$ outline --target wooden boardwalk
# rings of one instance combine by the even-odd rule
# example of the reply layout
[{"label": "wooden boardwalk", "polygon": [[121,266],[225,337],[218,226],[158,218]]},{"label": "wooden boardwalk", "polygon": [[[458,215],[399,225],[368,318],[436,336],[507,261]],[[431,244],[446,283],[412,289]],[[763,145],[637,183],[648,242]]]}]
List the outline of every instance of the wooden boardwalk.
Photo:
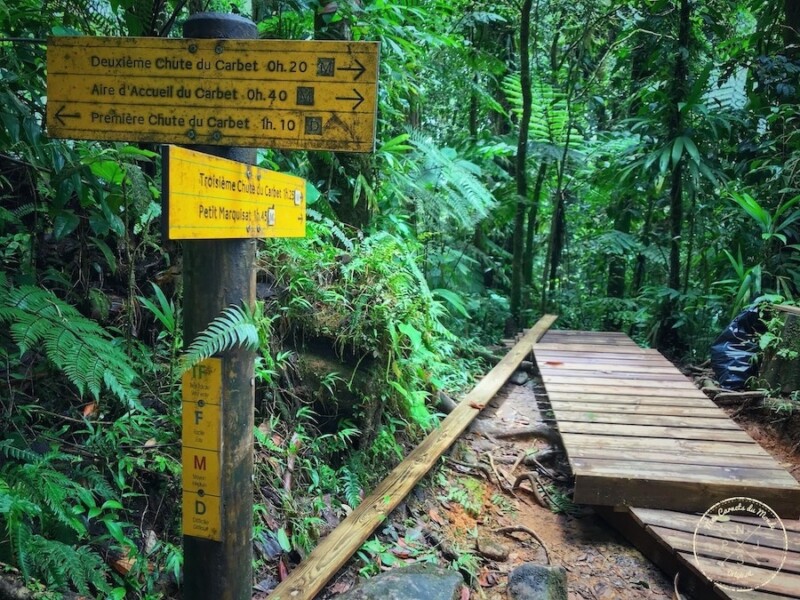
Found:
[{"label": "wooden boardwalk", "polygon": [[574,501],[580,504],[664,509],[702,513],[717,501],[736,496],[752,497],[766,503],[782,517],[796,518],[800,517],[800,484],[735,423],[656,350],[640,348],[624,334],[568,331],[550,331],[535,347],[534,352],[575,479]]}]

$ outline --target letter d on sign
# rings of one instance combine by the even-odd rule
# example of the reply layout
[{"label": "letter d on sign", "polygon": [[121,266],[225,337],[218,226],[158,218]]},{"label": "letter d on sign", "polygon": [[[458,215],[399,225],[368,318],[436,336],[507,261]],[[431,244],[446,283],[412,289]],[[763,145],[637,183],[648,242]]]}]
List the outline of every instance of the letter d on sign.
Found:
[{"label": "letter d on sign", "polygon": [[195,514],[198,515],[202,515],[206,513],[206,505],[203,501],[199,500],[195,500]]}]

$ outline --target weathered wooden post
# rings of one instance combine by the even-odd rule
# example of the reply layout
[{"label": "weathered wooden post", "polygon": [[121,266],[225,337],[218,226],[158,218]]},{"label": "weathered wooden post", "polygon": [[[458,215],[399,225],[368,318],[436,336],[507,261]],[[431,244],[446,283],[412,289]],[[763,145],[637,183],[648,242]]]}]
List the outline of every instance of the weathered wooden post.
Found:
[{"label": "weathered wooden post", "polygon": [[[219,410],[219,490],[218,505],[211,495],[189,499],[184,492],[184,596],[187,600],[214,599],[242,600],[252,598],[252,547],[254,383],[254,355],[251,351],[237,348],[221,355],[221,406]],[[255,279],[254,262],[256,247],[255,239],[184,241],[184,339],[187,345],[226,307],[233,304],[253,306],[255,299]],[[236,15],[201,13],[189,17],[183,28],[184,38],[212,38],[249,39],[257,37],[257,25]],[[221,542],[187,535],[186,512],[218,511]],[[192,146],[196,150],[248,164],[255,164],[256,149],[222,146]]]}]

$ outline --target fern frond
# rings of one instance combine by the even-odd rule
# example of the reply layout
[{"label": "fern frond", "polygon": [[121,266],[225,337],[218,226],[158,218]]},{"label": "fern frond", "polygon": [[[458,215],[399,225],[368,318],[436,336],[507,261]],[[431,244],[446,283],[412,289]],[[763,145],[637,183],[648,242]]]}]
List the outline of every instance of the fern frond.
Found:
[{"label": "fern frond", "polygon": [[71,585],[82,595],[86,597],[97,597],[97,591],[105,594],[111,592],[111,587],[106,579],[106,570],[102,558],[87,546],[72,546],[59,541],[50,540],[38,535],[33,535],[28,544],[30,552],[32,569],[51,586],[64,589]]},{"label": "fern frond", "polygon": [[352,252],[354,248],[353,243],[342,229],[332,220],[321,213],[311,208],[306,208],[306,214],[307,218],[315,222],[323,224],[330,235],[337,239],[348,252]]},{"label": "fern frond", "polygon": [[230,305],[200,333],[188,348],[182,360],[180,375],[200,362],[217,354],[238,346],[255,351],[259,346],[258,327],[252,314],[246,309],[236,305]]},{"label": "fern frond", "polygon": [[361,483],[356,472],[345,466],[341,470],[341,475],[344,491],[345,498],[348,504],[354,509],[360,503],[361,499],[360,495],[362,490]]},{"label": "fern frond", "polygon": [[136,375],[129,358],[119,347],[115,339],[99,324],[81,315],[74,307],[60,299],[48,290],[33,286],[12,287],[4,276],[0,281],[0,323],[9,323],[12,338],[22,353],[38,348],[42,348],[48,360],[65,374],[81,395],[88,391],[95,399],[99,398],[103,385],[118,398],[131,406],[136,404],[138,393],[133,385]]},{"label": "fern frond", "polygon": [[31,451],[14,447],[14,440],[8,439],[0,442],[0,453],[7,458],[11,458],[23,462],[31,463],[35,462],[39,459],[39,455]]},{"label": "fern frond", "polygon": [[404,195],[413,197],[418,213],[432,221],[452,221],[459,227],[470,229],[478,222],[487,216],[489,211],[495,205],[495,198],[479,177],[482,173],[480,168],[471,162],[459,157],[453,149],[439,147],[429,138],[418,132],[414,132],[410,137],[410,141],[418,153],[419,163],[415,181],[406,181],[415,188],[404,191]]}]

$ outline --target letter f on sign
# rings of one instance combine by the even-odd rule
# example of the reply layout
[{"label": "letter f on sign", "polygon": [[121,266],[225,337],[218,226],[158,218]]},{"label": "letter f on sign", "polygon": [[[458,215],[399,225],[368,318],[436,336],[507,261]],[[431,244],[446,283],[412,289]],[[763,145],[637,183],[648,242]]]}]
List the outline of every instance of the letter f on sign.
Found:
[{"label": "letter f on sign", "polygon": [[202,419],[202,410],[195,410],[195,423],[197,426]]}]

